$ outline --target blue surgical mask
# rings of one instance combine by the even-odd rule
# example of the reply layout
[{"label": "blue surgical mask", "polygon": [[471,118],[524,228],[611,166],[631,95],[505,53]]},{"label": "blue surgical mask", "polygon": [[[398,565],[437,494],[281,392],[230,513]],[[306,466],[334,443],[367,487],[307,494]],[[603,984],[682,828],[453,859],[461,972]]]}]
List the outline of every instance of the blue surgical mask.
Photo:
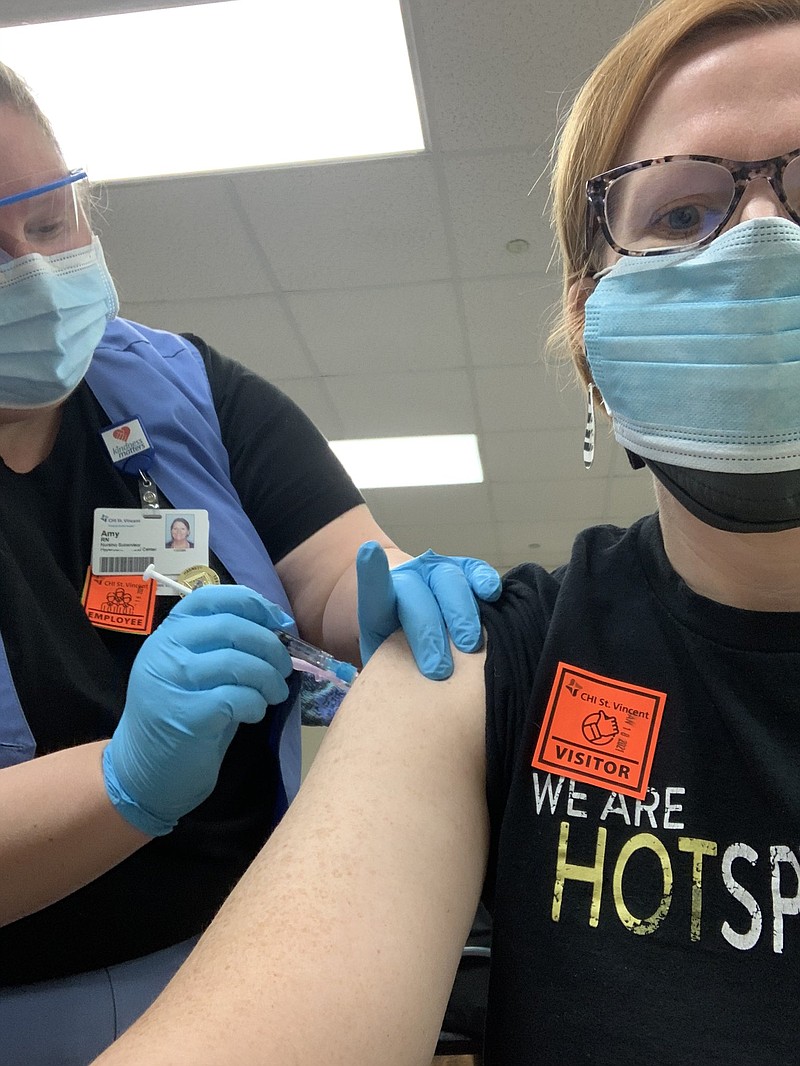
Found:
[{"label": "blue surgical mask", "polygon": [[773,216],[740,223],[700,251],[642,258],[622,257],[600,281],[587,301],[584,336],[589,366],[613,420],[615,436],[624,447],[646,459],[702,470],[744,473],[777,472],[800,467],[800,225]]},{"label": "blue surgical mask", "polygon": [[612,418],[616,438],[626,449],[634,465],[647,465],[663,485],[695,516],[718,529],[736,532],[769,532],[800,527],[800,226],[781,218],[758,218],[737,225],[704,249],[660,257],[623,258],[602,275],[586,306],[585,342],[590,368]]},{"label": "blue surgical mask", "polygon": [[30,254],[0,265],[0,408],[31,409],[56,404],[68,396],[84,377],[108,321],[115,317],[119,308],[117,294],[106,265],[99,240],[95,236],[90,245],[50,256]]}]

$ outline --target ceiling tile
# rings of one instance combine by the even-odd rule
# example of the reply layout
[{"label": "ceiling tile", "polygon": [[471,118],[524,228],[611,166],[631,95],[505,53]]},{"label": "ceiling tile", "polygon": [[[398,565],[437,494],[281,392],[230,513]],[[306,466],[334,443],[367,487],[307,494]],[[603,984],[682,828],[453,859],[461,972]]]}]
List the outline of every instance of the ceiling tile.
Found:
[{"label": "ceiling tile", "polygon": [[[539,481],[535,483],[494,483],[491,488],[492,496],[498,516],[505,522],[530,522],[534,531],[540,520],[553,521],[572,520],[585,521],[584,515],[604,514],[608,490],[608,479],[587,480],[574,478],[566,481]],[[541,539],[534,535],[533,540]]]},{"label": "ceiling tile", "polygon": [[583,432],[577,423],[568,429],[557,429],[507,432],[485,432],[480,435],[479,442],[485,475],[491,482],[537,482],[547,480],[583,479],[587,483],[608,477],[611,466],[611,448],[596,447],[596,459],[588,471],[583,465]]},{"label": "ceiling tile", "polygon": [[654,512],[656,507],[652,476],[647,470],[639,470],[637,478],[611,478],[606,521],[623,526],[629,525],[644,515]]},{"label": "ceiling tile", "polygon": [[563,107],[563,96],[578,87],[582,78],[641,9],[641,0],[622,0],[601,4],[577,0],[532,3],[526,0],[446,0],[411,0],[412,16],[428,81],[428,111],[430,124],[440,145],[446,149],[467,149],[549,143]]},{"label": "ceiling tile", "polygon": [[[396,528],[408,526],[422,527],[429,526],[434,533],[440,523],[463,525],[465,532],[473,523],[488,524],[492,517],[488,490],[485,484],[472,485],[432,486],[408,488],[364,490],[363,496],[379,523],[392,535]],[[432,542],[428,547],[437,547]]]},{"label": "ceiling tile", "polygon": [[527,145],[545,137],[555,125],[555,99],[549,109],[532,92],[532,70],[539,71],[542,61],[541,51],[548,41],[539,33],[543,15],[540,4],[504,1],[490,5],[483,0],[441,0],[434,4],[414,0],[410,6],[424,68],[428,117],[438,144],[445,150]]},{"label": "ceiling tile", "polygon": [[464,370],[444,370],[399,374],[364,374],[324,379],[341,420],[346,437],[362,437],[463,433],[475,432],[476,419],[467,374]]},{"label": "ceiling tile", "polygon": [[288,295],[288,302],[305,342],[322,375],[352,374],[362,370],[378,371],[417,370],[458,367],[465,364],[464,345],[453,283],[432,282],[424,285],[408,285],[383,288],[297,293]]},{"label": "ceiling tile", "polygon": [[575,519],[569,520],[526,522],[498,522],[497,528],[502,562],[504,568],[524,562],[536,562],[549,570],[569,560],[574,539],[580,531],[590,525],[597,524],[601,519],[591,517],[585,520]]},{"label": "ceiling tile", "polygon": [[568,367],[554,367],[539,362],[526,366],[499,366],[492,368],[475,368],[475,376],[481,428],[485,431],[510,431],[552,428],[574,428],[574,432],[582,439],[585,422],[584,402],[577,388],[572,385],[571,372]]},{"label": "ceiling tile", "polygon": [[539,274],[521,276],[464,280],[461,285],[472,360],[475,366],[493,366],[499,364],[526,364],[543,352],[553,312],[560,295],[560,286],[556,279]]},{"label": "ceiling tile", "polygon": [[315,372],[298,340],[295,332],[276,297],[267,295],[248,296],[140,304],[124,304],[120,310],[123,315],[156,328],[195,333],[224,354],[239,361],[268,379],[312,376]]},{"label": "ceiling tile", "polygon": [[[547,220],[543,217],[545,190],[539,188],[529,195],[536,175],[529,152],[515,152],[511,154],[447,157],[443,160],[459,274],[466,278],[487,275],[506,275],[517,273],[546,272],[551,256],[552,237]],[[529,250],[522,254],[513,254],[506,249],[507,241],[523,239],[529,242]]]},{"label": "ceiling tile", "polygon": [[482,523],[471,519],[465,523],[456,524],[439,520],[445,516],[441,505],[434,503],[435,513],[431,515],[420,525],[394,523],[386,530],[398,546],[411,555],[418,555],[430,548],[442,554],[477,557],[495,565],[494,560],[500,557],[495,526],[490,523]]},{"label": "ceiling tile", "polygon": [[272,288],[258,252],[247,238],[227,196],[223,178],[192,178],[109,185],[101,193],[103,204],[95,214],[95,221],[122,301],[137,303],[270,292]]},{"label": "ceiling tile", "polygon": [[[0,25],[53,21],[81,17],[107,15],[113,11],[135,11],[148,9],[187,6],[187,0],[37,0],[35,5],[31,4],[31,0],[0,0]],[[192,4],[217,2],[215,0],[190,0]]]},{"label": "ceiling tile", "polygon": [[291,168],[236,176],[233,180],[254,234],[266,253],[281,286],[286,290],[333,289],[447,278],[450,274],[439,195],[431,158],[425,154],[411,158],[375,160]]}]

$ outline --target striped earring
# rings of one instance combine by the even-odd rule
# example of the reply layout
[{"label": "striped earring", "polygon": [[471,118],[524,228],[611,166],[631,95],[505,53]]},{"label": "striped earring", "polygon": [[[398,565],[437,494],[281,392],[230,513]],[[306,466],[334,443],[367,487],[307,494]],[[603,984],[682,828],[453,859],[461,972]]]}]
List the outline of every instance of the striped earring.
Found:
[{"label": "striped earring", "polygon": [[593,396],[595,385],[590,382],[588,386],[587,395],[587,413],[583,449],[583,457],[584,465],[587,470],[591,467],[593,462],[595,449],[595,414]]}]

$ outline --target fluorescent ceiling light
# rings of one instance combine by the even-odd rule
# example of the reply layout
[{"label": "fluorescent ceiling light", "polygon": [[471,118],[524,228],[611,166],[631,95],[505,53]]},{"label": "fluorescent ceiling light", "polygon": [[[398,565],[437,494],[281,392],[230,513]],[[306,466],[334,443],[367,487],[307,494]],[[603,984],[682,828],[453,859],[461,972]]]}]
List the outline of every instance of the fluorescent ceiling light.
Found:
[{"label": "fluorescent ceiling light", "polygon": [[392,487],[482,483],[484,478],[476,436],[471,434],[397,437],[335,441],[330,442],[330,446],[357,486],[362,489]]},{"label": "fluorescent ceiling light", "polygon": [[12,27],[0,30],[0,57],[26,79],[54,128],[70,167],[84,166],[94,181],[241,169],[357,157],[372,157],[423,150],[424,142],[399,0],[226,0],[222,2]]}]

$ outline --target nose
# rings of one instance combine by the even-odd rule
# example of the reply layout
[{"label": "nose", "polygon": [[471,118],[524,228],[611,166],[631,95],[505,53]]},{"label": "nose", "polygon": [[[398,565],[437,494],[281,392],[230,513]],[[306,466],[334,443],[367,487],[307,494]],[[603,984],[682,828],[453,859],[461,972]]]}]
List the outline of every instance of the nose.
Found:
[{"label": "nose", "polygon": [[749,183],[744,192],[730,225],[760,217],[772,217],[791,218],[766,177],[758,177]]},{"label": "nose", "polygon": [[37,251],[36,247],[28,241],[23,238],[18,237],[8,233],[4,233],[0,231],[0,262],[7,262],[21,257]]}]

